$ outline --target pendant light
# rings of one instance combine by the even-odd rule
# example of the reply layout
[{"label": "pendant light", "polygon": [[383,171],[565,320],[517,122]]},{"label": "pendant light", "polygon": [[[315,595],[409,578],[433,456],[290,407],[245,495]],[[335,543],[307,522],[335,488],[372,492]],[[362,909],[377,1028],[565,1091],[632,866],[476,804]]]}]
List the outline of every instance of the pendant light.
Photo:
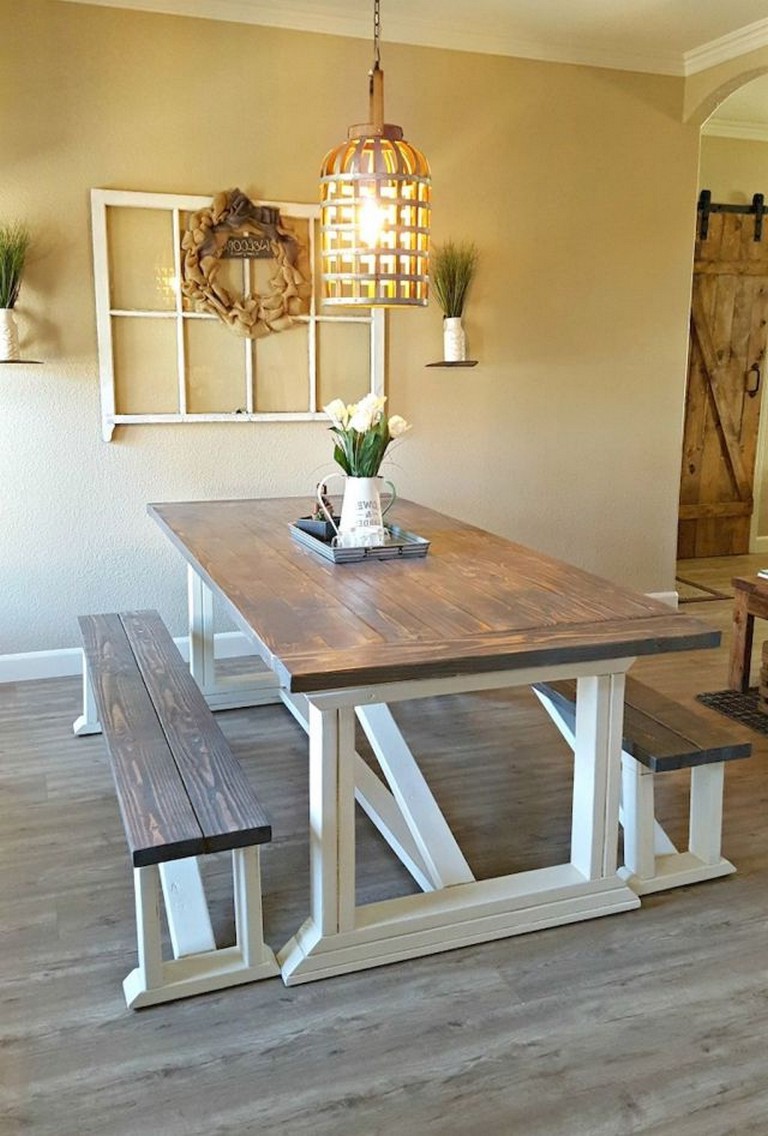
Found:
[{"label": "pendant light", "polygon": [[370,122],[349,127],[347,141],[328,152],[321,169],[321,263],[325,304],[352,306],[425,306],[427,301],[431,180],[428,162],[421,152],[404,140],[401,127],[384,122],[383,93],[383,72],[380,67],[380,0],[374,0],[374,62],[370,78]]}]

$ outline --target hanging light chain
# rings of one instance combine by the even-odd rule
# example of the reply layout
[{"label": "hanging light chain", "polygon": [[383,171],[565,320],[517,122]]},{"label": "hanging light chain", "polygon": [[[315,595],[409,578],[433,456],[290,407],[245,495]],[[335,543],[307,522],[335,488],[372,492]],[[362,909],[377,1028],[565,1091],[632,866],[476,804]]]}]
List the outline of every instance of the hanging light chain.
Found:
[{"label": "hanging light chain", "polygon": [[380,68],[380,0],[374,0],[374,69],[377,70]]}]

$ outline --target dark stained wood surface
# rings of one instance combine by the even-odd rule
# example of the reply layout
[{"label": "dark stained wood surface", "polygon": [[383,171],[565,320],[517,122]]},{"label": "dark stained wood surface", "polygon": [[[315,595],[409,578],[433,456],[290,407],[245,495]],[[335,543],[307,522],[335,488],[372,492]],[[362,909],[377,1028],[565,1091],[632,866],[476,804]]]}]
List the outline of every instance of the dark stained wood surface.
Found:
[{"label": "dark stained wood surface", "polygon": [[207,705],[205,699],[160,617],[156,611],[122,613],[121,621],[203,836],[205,851],[212,852],[266,842],[272,838],[270,824],[241,767]]},{"label": "dark stained wood surface", "polygon": [[734,589],[732,638],[729,665],[728,686],[733,689],[746,692],[750,685],[751,656],[754,634],[754,618],[768,619],[768,579],[755,575],[746,577],[734,577],[731,582]]},{"label": "dark stained wood surface", "polygon": [[736,592],[743,592],[755,597],[754,603],[755,609],[762,608],[768,618],[768,578],[757,575],[741,577],[733,577],[731,583]]},{"label": "dark stained wood surface", "polygon": [[411,502],[398,500],[390,520],[431,540],[430,552],[424,559],[376,561],[334,565],[293,541],[287,526],[307,509],[305,498],[157,504],[148,511],[192,565],[228,605],[229,610],[288,689],[305,692],[367,683],[491,671],[509,666],[538,665],[716,646],[720,635],[698,621],[672,612],[667,606],[547,556]]},{"label": "dark stained wood surface", "polygon": [[117,797],[133,864],[137,867],[202,853],[203,849],[202,833],[157,720],[156,713],[139,673],[122,624],[116,614],[81,616],[79,620],[94,694],[110,757]]},{"label": "dark stained wood surface", "polygon": [[[749,757],[752,751],[750,743],[735,739],[733,728],[723,723],[715,713],[702,706],[690,707],[681,704],[629,676],[626,680],[624,716],[624,749],[654,773]],[[576,680],[566,680],[540,684],[572,718],[576,697]]]},{"label": "dark stained wood surface", "polygon": [[85,652],[103,731],[110,755],[119,804],[134,867],[270,841],[271,827],[253,791],[168,632],[156,611],[80,616]]}]

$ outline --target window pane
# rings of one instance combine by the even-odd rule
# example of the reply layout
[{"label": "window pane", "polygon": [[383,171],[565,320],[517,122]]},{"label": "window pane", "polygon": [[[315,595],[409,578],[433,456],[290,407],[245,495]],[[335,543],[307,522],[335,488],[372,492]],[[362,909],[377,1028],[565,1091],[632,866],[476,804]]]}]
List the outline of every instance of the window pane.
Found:
[{"label": "window pane", "polygon": [[[298,245],[295,266],[302,278],[300,302],[294,314],[308,315],[310,311],[311,299],[311,292],[313,285],[309,254],[310,250],[310,220],[301,218],[294,218],[281,214],[282,227],[295,237]],[[305,289],[304,285],[310,286]]]},{"label": "window pane", "polygon": [[271,334],[253,341],[254,373],[254,408],[260,412],[306,412],[309,408],[308,381],[308,324],[297,324],[285,331]]},{"label": "window pane", "polygon": [[335,398],[340,398],[347,403],[358,402],[370,389],[370,377],[369,346],[370,328],[367,323],[321,322],[317,326],[318,338],[318,409],[325,405]]},{"label": "window pane", "polygon": [[178,409],[178,392],[176,334],[176,322],[174,318],[112,317],[113,354],[115,381],[116,409],[119,414],[177,413]]},{"label": "window pane", "polygon": [[187,408],[190,413],[233,412],[239,409],[245,410],[245,341],[217,319],[193,319],[185,319],[185,335],[187,378]]},{"label": "window pane", "polygon": [[107,207],[107,220],[111,292],[110,305],[113,309],[130,310],[174,310],[176,280],[174,265],[172,212],[167,210],[115,207]]}]

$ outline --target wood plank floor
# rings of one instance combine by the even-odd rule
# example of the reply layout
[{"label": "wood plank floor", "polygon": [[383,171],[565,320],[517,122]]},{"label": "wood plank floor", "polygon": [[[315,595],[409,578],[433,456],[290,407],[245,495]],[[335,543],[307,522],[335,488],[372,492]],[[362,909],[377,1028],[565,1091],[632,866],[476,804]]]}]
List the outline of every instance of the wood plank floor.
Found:
[{"label": "wood plank floor", "polygon": [[[101,738],[73,738],[70,725],[78,710],[79,682],[63,679],[0,687],[0,1136],[236,1136],[270,1132],[286,1136],[449,1136],[474,1130],[484,1136],[766,1136],[768,1118],[768,738],[733,727],[754,742],[755,757],[727,768],[724,852],[738,865],[738,875],[643,899],[641,910],[290,989],[275,980],[133,1013],[124,1006],[120,983],[135,961],[130,868]],[[568,855],[570,755],[529,692],[495,693],[399,706],[401,723],[475,871],[481,876],[557,862]],[[218,718],[272,817],[275,840],[264,852],[266,937],[279,946],[307,910],[306,745],[303,733],[281,708],[221,713]],[[634,673],[659,689],[685,699],[725,685],[727,639],[722,649],[641,660]],[[359,897],[372,900],[411,889],[409,881],[361,817]],[[660,814],[674,839],[684,836],[687,776],[669,773],[659,787]],[[226,857],[212,857],[206,865],[217,935],[232,934]],[[727,631],[730,602],[688,604],[686,610]],[[749,569],[732,557],[720,582]],[[768,626],[757,623],[756,658]]]}]

